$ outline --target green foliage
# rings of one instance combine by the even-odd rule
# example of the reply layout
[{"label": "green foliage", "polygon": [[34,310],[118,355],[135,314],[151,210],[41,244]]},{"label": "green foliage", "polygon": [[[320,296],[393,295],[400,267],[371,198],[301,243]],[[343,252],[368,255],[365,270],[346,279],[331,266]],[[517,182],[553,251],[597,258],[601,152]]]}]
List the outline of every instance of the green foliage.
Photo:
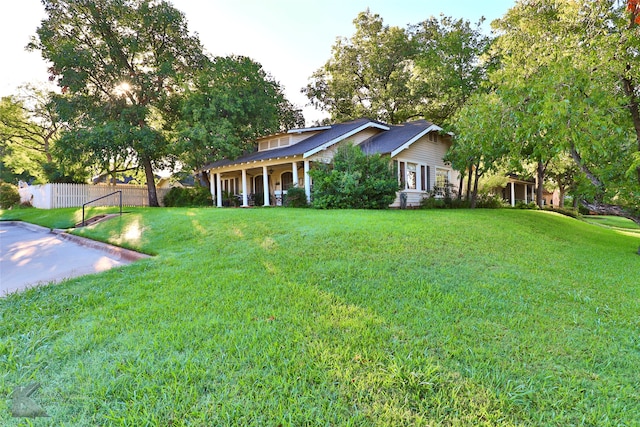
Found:
[{"label": "green foliage", "polygon": [[478,195],[476,202],[476,208],[492,209],[496,209],[506,207],[504,200],[500,196],[484,193]]},{"label": "green foliage", "polygon": [[368,156],[357,146],[348,143],[338,147],[332,163],[317,165],[310,173],[313,179],[312,202],[313,207],[324,209],[386,209],[394,200],[399,187],[397,177],[388,159],[377,154]]},{"label": "green foliage", "polygon": [[[111,426],[133,425],[220,426],[332,425],[339,426],[607,426],[636,424],[640,406],[637,396],[640,356],[635,345],[638,338],[637,286],[640,269],[636,252],[640,238],[542,211],[498,210],[325,211],[310,209],[256,209],[130,208],[126,214],[76,233],[92,238],[124,244],[159,255],[130,265],[0,298],[0,390],[7,397],[15,387],[37,380],[42,386],[34,398],[52,417],[33,421],[44,425]],[[82,209],[3,211],[2,218],[29,219],[47,225],[72,224]],[[18,425],[24,421],[11,418],[10,397],[0,399],[0,426]]]},{"label": "green foliage", "polygon": [[309,85],[303,91],[313,105],[330,113],[332,121],[343,121],[363,117],[368,117],[390,123],[400,123],[412,118],[421,116],[443,124],[466,100],[479,86],[484,79],[486,64],[480,57],[486,49],[489,41],[481,32],[478,24],[474,29],[467,21],[444,17],[439,20],[434,18],[406,28],[384,25],[382,17],[367,10],[359,14],[354,21],[356,32],[351,38],[339,38],[332,48],[332,57],[311,76]]},{"label": "green foliage", "polygon": [[0,209],[8,209],[20,203],[20,195],[16,186],[4,182],[0,182]]},{"label": "green foliage", "polygon": [[424,209],[443,208],[469,208],[469,201],[457,198],[457,192],[452,184],[441,187],[434,186],[427,196],[422,199],[419,206]]},{"label": "green foliage", "polygon": [[65,158],[81,163],[106,165],[117,164],[133,159],[145,172],[149,193],[149,206],[158,206],[153,169],[169,166],[175,159],[177,147],[169,130],[176,117],[175,112],[176,97],[182,93],[181,82],[189,79],[206,61],[199,40],[189,33],[184,15],[166,2],[143,0],[132,2],[113,1],[89,2],[73,0],[43,0],[46,16],[37,31],[37,38],[30,47],[40,50],[45,60],[52,62],[50,78],[58,83],[62,93],[54,98],[60,118],[72,127],[60,140],[58,145]]},{"label": "green foliage", "polygon": [[398,27],[385,26],[381,17],[368,11],[360,13],[354,21],[356,31],[352,38],[339,38],[332,48],[332,58],[311,76],[311,82],[303,91],[314,105],[329,112],[333,121],[344,121],[364,117],[368,117],[391,123],[400,123],[417,114],[416,106],[419,95],[412,93],[409,83],[411,78],[410,65],[416,54],[416,47],[405,30]]},{"label": "green foliage", "polygon": [[201,186],[197,186],[193,187],[172,187],[163,199],[164,206],[169,207],[187,207],[208,206],[212,206],[212,197],[209,189]]},{"label": "green foliage", "polygon": [[298,187],[290,187],[284,197],[284,206],[296,208],[307,207],[308,205],[305,189]]},{"label": "green foliage", "polygon": [[186,94],[181,105],[179,129],[182,156],[185,163],[195,168],[200,167],[209,162],[225,158],[234,158],[253,148],[256,138],[304,125],[303,115],[285,98],[282,87],[264,71],[261,65],[246,57],[217,57],[195,77],[195,84],[187,86]]},{"label": "green foliage", "polygon": [[577,210],[569,208],[549,207],[547,207],[543,210],[559,213],[563,215],[578,219],[582,218],[582,216]]},{"label": "green foliage", "polygon": [[52,101],[53,92],[29,86],[20,88],[16,95],[4,97],[0,100],[0,160],[3,164],[3,174],[6,168],[16,178],[25,181],[32,181],[47,182],[47,167],[58,167],[62,162],[53,155],[63,124],[59,119]]}]

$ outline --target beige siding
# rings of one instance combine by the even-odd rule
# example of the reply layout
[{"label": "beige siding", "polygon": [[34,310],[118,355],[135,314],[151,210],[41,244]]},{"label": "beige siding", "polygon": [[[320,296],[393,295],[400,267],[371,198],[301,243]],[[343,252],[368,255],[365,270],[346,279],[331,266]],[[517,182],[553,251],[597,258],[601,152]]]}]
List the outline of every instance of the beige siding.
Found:
[{"label": "beige siding", "polygon": [[309,159],[315,161],[319,161],[327,163],[332,160],[338,147],[344,144],[349,143],[355,145],[359,145],[366,140],[372,137],[381,132],[381,130],[376,128],[368,128],[356,134],[351,136],[343,141],[338,142],[325,150],[319,152],[310,157]]},{"label": "beige siding", "polygon": [[[436,168],[443,168],[449,170],[449,178],[451,183],[457,186],[459,178],[458,172],[452,169],[450,165],[446,164],[443,159],[451,144],[448,138],[438,137],[436,142],[430,141],[429,133],[415,142],[408,148],[400,152],[393,160],[415,163],[429,167],[429,176],[428,181],[432,189],[436,179]],[[429,192],[416,190],[403,190],[407,195],[407,206],[418,206],[423,197]],[[400,207],[399,194],[391,207]]]}]

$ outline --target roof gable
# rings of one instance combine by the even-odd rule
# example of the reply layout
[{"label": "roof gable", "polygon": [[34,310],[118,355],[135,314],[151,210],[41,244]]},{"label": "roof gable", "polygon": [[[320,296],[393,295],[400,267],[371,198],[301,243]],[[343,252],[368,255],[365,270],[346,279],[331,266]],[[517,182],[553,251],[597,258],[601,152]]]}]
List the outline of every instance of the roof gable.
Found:
[{"label": "roof gable", "polygon": [[409,147],[415,142],[430,132],[435,131],[441,131],[442,128],[432,123],[425,120],[414,121],[392,126],[389,131],[378,134],[361,144],[362,150],[367,154],[390,154],[392,158]]}]

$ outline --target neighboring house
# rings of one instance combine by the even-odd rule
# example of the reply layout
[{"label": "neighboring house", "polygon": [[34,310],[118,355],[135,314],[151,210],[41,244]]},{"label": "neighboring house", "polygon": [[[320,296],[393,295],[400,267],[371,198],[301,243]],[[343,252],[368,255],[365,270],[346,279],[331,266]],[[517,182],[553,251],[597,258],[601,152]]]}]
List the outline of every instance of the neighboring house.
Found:
[{"label": "neighboring house", "polygon": [[[397,125],[390,125],[365,118],[333,125],[291,130],[287,132],[262,138],[257,141],[257,151],[232,160],[221,160],[202,167],[210,175],[211,193],[217,206],[223,206],[223,201],[231,195],[236,195],[240,201],[241,206],[250,206],[254,204],[271,205],[281,205],[284,193],[293,186],[303,187],[309,200],[311,194],[312,180],[308,172],[316,162],[328,163],[332,161],[335,151],[340,144],[351,143],[359,146],[367,154],[379,154],[389,157],[397,167],[398,179],[402,192],[407,194],[407,206],[416,206],[435,186],[442,187],[458,179],[458,174],[442,159],[451,145],[450,135],[440,134],[441,128],[425,120],[420,120]],[[398,195],[391,207],[400,206],[400,196]]]},{"label": "neighboring house", "polygon": [[507,184],[503,187],[497,187],[492,190],[492,193],[499,195],[508,203],[513,207],[519,202],[526,204],[531,202],[535,202],[535,192],[536,184],[534,180],[524,179],[515,174],[509,174],[507,177]]},{"label": "neighboring house", "polygon": [[[500,196],[509,204],[513,207],[520,202],[527,204],[536,202],[536,181],[531,179],[524,179],[515,174],[508,174],[506,185],[498,187],[492,189],[492,193]],[[543,188],[543,205],[552,207],[559,206],[560,195],[558,189],[551,192]]]}]

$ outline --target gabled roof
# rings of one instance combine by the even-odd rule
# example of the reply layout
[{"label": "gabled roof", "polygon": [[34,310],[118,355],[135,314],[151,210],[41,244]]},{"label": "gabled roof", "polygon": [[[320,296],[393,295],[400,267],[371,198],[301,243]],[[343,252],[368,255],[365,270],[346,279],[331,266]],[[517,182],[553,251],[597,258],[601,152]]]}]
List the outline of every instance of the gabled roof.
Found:
[{"label": "gabled roof", "polygon": [[408,147],[423,136],[432,131],[440,131],[443,129],[432,123],[425,120],[418,120],[398,125],[391,126],[390,130],[376,135],[363,142],[360,146],[364,153],[369,154],[390,154],[392,158]]},{"label": "gabled roof", "polygon": [[[224,159],[204,166],[203,169],[208,169],[233,165],[257,161],[267,160],[289,156],[297,156],[301,155],[306,158],[343,140],[367,128],[373,127],[381,129],[386,131],[390,129],[388,124],[369,119],[364,118],[324,127],[312,130],[322,130],[322,131],[296,144],[271,150],[253,152],[233,160]],[[296,130],[287,132],[293,134]],[[304,129],[300,131],[307,131],[310,129]]]}]

